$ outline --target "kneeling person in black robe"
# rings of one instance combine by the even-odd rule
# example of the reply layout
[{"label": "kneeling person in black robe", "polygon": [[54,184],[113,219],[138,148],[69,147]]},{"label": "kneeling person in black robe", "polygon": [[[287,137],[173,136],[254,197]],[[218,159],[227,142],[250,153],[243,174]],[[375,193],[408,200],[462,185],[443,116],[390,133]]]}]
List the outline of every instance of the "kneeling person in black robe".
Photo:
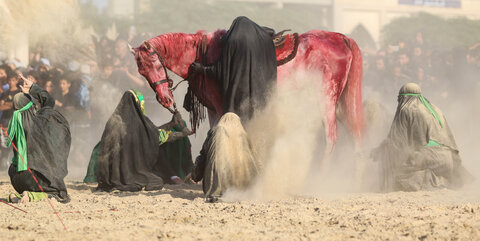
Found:
[{"label": "kneeling person in black robe", "polygon": [[[14,156],[8,172],[11,180],[12,185],[16,191],[22,195],[14,193],[9,196],[9,201],[16,202],[23,202],[36,201],[50,197],[55,197],[59,202],[68,203],[70,199],[63,179],[67,174],[67,161],[70,149],[71,136],[68,122],[63,115],[54,109],[55,100],[49,93],[27,79],[23,78],[25,82],[24,86],[21,86],[23,93],[16,94],[13,99],[14,113],[8,127],[8,137],[7,146],[14,144],[18,151],[14,150]],[[40,108],[36,110],[31,97],[35,98],[40,104]],[[30,169],[38,182],[35,181],[28,169]]]},{"label": "kneeling person in black robe", "polygon": [[181,123],[181,117],[179,113],[175,114],[173,120],[160,128],[153,124],[151,120],[144,114],[144,103],[143,96],[139,91],[130,90],[125,92],[114,112],[106,124],[105,129],[100,142],[97,146],[98,150],[96,177],[98,184],[98,189],[106,191],[118,190],[122,191],[159,190],[163,188],[164,180],[171,177],[173,172],[170,166],[161,164],[159,144],[160,145],[168,141],[174,141],[189,135],[191,131],[184,127],[181,132],[174,132],[168,131],[174,126]]}]

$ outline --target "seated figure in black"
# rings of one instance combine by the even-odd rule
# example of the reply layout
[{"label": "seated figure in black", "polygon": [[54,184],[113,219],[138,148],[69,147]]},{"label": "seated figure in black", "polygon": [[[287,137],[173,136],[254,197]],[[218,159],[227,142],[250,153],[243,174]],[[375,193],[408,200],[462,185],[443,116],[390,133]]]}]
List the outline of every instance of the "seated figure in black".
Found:
[{"label": "seated figure in black", "polygon": [[[69,126],[68,122],[61,113],[54,109],[55,101],[49,93],[22,76],[25,85],[21,86],[22,92],[15,95],[13,99],[14,112],[8,126],[8,135],[7,146],[14,146],[14,156],[8,172],[11,180],[12,185],[18,193],[13,193],[7,198],[12,202],[31,202],[36,201],[50,197],[54,197],[60,202],[66,203],[70,200],[64,181],[64,179],[67,174],[67,161],[70,149],[71,138]],[[37,111],[31,97],[36,99],[40,105]]]},{"label": "seated figure in black", "polygon": [[[107,122],[101,140],[96,146],[93,151],[87,175],[85,182],[98,182],[98,189],[105,191],[119,190],[123,191],[158,190],[162,189],[165,182],[171,182],[171,178],[175,176],[174,172],[169,164],[161,154],[159,146],[167,142],[172,142],[190,135],[191,131],[183,125],[181,117],[178,111],[174,116],[172,121],[162,126],[158,127],[144,114],[144,104],[143,95],[138,91],[130,90],[125,92],[116,108],[114,112]],[[182,126],[181,131],[169,131],[176,125]]]}]

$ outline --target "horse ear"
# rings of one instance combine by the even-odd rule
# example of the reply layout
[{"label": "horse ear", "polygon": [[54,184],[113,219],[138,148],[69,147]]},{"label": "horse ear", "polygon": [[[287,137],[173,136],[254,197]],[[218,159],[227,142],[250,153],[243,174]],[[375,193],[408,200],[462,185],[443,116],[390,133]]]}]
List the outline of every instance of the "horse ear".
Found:
[{"label": "horse ear", "polygon": [[147,50],[151,50],[151,46],[149,42],[145,41],[144,40],[144,45]]},{"label": "horse ear", "polygon": [[129,43],[128,46],[128,47],[131,53],[134,54],[135,54],[135,50],[133,48]]}]

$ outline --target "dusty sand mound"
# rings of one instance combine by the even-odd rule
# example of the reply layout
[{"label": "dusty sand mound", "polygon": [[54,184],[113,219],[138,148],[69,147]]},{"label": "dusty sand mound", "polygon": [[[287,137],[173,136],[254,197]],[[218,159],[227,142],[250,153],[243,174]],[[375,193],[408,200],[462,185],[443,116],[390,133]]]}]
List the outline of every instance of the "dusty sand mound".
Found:
[{"label": "dusty sand mound", "polygon": [[[156,238],[160,240],[342,240],[350,239],[363,240],[407,240],[418,239],[422,240],[445,239],[476,240],[480,239],[480,193],[469,190],[456,191],[442,190],[430,192],[376,194],[372,193],[307,197],[292,197],[275,201],[246,201],[230,203],[204,203],[200,186],[192,185],[168,186],[162,191],[150,192],[109,194],[101,192],[92,192],[93,187],[77,182],[67,182],[72,201],[65,205],[52,201],[70,232],[66,233],[47,202],[17,204],[15,205],[27,211],[27,215],[4,204],[0,204],[0,237],[4,240],[10,239],[15,240],[139,240]],[[6,178],[0,184],[0,192],[5,196],[13,190]]]}]

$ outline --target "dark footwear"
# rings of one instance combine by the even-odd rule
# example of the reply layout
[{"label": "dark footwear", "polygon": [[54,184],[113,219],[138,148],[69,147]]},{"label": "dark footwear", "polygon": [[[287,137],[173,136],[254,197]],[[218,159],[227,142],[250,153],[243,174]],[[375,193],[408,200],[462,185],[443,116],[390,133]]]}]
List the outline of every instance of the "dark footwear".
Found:
[{"label": "dark footwear", "polygon": [[207,196],[205,201],[209,203],[214,203],[218,201],[218,197],[208,196]]}]

